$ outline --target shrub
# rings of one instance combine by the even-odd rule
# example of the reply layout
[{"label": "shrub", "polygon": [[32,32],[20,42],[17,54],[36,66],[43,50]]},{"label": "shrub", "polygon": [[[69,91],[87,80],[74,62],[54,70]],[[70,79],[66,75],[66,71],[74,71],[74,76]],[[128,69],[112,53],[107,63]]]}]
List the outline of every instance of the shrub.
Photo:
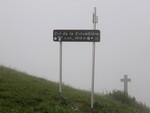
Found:
[{"label": "shrub", "polygon": [[108,96],[108,97],[118,101],[124,104],[131,105],[135,104],[136,102],[137,104],[135,97],[130,97],[128,94],[118,90],[113,90],[113,91],[108,93],[108,94],[105,95]]}]

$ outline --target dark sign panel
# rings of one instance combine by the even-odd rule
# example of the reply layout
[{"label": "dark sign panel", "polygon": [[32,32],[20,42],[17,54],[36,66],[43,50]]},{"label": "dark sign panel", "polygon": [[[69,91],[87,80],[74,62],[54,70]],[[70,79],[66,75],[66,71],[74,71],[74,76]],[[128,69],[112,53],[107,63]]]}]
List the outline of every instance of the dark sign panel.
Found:
[{"label": "dark sign panel", "polygon": [[55,41],[59,41],[74,42],[100,42],[100,30],[54,30],[53,33],[53,40]]}]

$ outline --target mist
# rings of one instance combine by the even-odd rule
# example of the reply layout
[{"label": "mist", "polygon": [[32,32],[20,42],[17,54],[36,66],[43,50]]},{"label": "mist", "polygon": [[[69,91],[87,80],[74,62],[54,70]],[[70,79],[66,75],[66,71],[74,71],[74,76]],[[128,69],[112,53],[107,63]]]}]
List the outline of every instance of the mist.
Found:
[{"label": "mist", "polygon": [[[53,41],[53,29],[93,29],[92,16],[94,6],[97,8],[97,12],[98,20],[97,27],[101,32],[101,41],[96,43],[95,86],[95,92],[102,93],[115,89],[119,90],[123,90],[123,83],[119,81],[125,74],[132,80],[128,85],[128,92],[131,96],[135,96],[138,101],[145,103],[150,107],[150,86],[150,68],[150,50],[149,52],[150,44],[150,21],[150,6],[149,8],[150,1],[146,0],[125,0],[121,1],[117,0],[110,1],[106,0],[91,0],[93,1],[81,0],[70,1],[68,0],[19,0],[0,0],[0,65],[8,66],[28,73],[36,76],[45,78],[54,81],[59,82],[59,43]],[[92,42],[63,42],[63,83],[67,84],[76,88],[82,89],[91,90],[92,62]]]}]

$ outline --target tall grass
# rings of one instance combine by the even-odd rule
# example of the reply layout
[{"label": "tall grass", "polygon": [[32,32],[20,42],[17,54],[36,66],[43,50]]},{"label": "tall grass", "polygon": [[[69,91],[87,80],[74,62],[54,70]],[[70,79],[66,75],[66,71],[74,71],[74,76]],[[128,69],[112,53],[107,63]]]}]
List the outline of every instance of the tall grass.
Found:
[{"label": "tall grass", "polygon": [[133,96],[133,98],[119,91],[113,91],[105,95],[101,95],[95,94],[94,102],[94,108],[91,112],[90,105],[90,92],[76,89],[65,85],[63,85],[63,94],[59,96],[58,89],[58,83],[57,83],[40,78],[34,77],[25,73],[12,69],[2,66],[0,66],[0,113],[92,113],[90,112],[97,113],[150,113],[150,109],[144,105],[140,103],[139,104]]}]

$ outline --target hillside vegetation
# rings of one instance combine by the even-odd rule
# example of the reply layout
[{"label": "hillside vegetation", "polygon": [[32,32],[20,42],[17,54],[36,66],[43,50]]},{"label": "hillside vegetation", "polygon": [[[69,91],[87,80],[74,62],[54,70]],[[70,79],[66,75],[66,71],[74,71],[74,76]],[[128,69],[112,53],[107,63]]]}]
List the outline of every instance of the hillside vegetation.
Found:
[{"label": "hillside vegetation", "polygon": [[58,94],[58,84],[41,78],[34,77],[25,73],[12,69],[2,66],[0,66],[0,113],[92,113],[90,112],[97,113],[150,113],[150,109],[147,106],[137,102],[136,99],[125,94],[120,91],[115,91],[115,90],[105,95],[95,94],[95,99],[94,108],[91,112],[90,105],[90,92],[86,91],[84,91],[69,87],[70,86],[63,85],[63,92],[62,96]]}]

